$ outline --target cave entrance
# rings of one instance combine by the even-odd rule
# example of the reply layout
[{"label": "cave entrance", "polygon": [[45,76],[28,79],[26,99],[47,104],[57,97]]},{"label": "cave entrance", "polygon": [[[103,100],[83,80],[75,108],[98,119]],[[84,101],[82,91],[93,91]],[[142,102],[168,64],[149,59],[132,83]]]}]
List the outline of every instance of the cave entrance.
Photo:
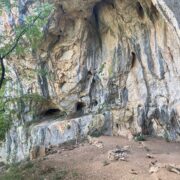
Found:
[{"label": "cave entrance", "polygon": [[139,3],[141,2],[137,2],[136,5],[136,10],[139,16],[139,17],[144,18],[144,10],[141,4]]},{"label": "cave entrance", "polygon": [[51,108],[47,110],[41,115],[46,116],[50,116],[59,115],[61,111],[59,109],[55,108]]},{"label": "cave entrance", "polygon": [[135,65],[136,59],[136,55],[133,51],[131,54],[132,59],[131,57],[131,67],[132,69]]},{"label": "cave entrance", "polygon": [[82,102],[77,102],[76,107],[76,112],[83,112],[83,110],[85,106],[86,105]]},{"label": "cave entrance", "polygon": [[115,125],[118,130],[119,128],[119,124],[117,122]]}]

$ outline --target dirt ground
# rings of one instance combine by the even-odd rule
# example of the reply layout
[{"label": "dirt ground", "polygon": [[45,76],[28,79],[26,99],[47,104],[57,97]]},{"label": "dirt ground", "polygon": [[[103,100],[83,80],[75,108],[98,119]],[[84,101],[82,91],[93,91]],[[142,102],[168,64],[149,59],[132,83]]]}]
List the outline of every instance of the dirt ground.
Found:
[{"label": "dirt ground", "polygon": [[[81,145],[73,150],[63,151],[59,154],[49,155],[47,160],[43,161],[49,165],[64,168],[71,171],[72,170],[78,174],[77,179],[88,180],[152,180],[180,180],[180,176],[177,173],[168,171],[166,168],[160,168],[158,172],[153,173],[149,173],[150,167],[154,162],[162,164],[173,164],[180,165],[180,143],[170,143],[165,141],[161,139],[147,139],[147,141],[141,142],[129,141],[121,137],[106,137],[104,136],[97,139],[103,142],[103,148],[99,148],[95,146],[91,145],[87,143]],[[127,161],[108,161],[108,151],[114,149],[117,145],[121,147],[124,146],[129,146],[130,151],[128,155]],[[150,158],[146,157],[149,153]]]},{"label": "dirt ground", "polygon": [[[170,164],[180,165],[180,143],[171,143],[161,139],[148,138],[147,140],[142,142],[130,141],[121,137],[108,137],[104,136],[97,139],[102,142],[104,148],[99,148],[95,146],[88,143],[84,143],[77,146],[76,148],[67,150],[62,148],[58,148],[56,153],[49,155],[41,160],[38,160],[38,168],[44,171],[42,175],[47,173],[47,175],[42,177],[35,177],[31,179],[38,180],[40,179],[49,180],[60,179],[69,180],[73,179],[82,180],[180,180],[180,169],[172,170],[165,167]],[[108,151],[114,149],[117,145],[121,147],[125,146],[129,146],[129,151],[127,161],[110,161],[108,158]],[[48,176],[48,172],[51,168],[55,172],[65,172],[63,175],[54,177]],[[151,173],[149,171],[151,166],[155,165],[158,164],[160,165],[157,172]],[[33,173],[28,175],[30,177],[25,179],[29,180]]]}]

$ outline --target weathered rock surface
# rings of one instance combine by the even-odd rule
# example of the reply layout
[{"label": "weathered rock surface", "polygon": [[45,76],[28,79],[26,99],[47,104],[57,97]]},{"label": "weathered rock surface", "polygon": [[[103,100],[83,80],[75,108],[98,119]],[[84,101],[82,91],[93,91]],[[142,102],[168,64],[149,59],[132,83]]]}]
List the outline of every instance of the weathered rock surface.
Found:
[{"label": "weathered rock surface", "polygon": [[[45,148],[47,148],[51,145],[59,145],[72,140],[79,142],[78,141],[84,138],[88,135],[92,135],[98,131],[102,131],[98,133],[108,133],[108,128],[106,125],[106,120],[103,115],[99,114],[100,115],[90,115],[68,120],[61,121],[61,119],[58,119],[55,121],[50,122],[46,121],[32,126],[28,128],[24,128],[20,125],[16,130],[12,128],[7,136],[6,141],[1,148],[0,155],[1,153],[1,160],[6,160],[7,158],[10,162],[14,162],[26,159],[30,156],[30,159],[34,159],[38,157],[42,157],[45,156]],[[97,125],[98,126],[94,126],[94,124]]]},{"label": "weathered rock surface", "polygon": [[[7,96],[13,96],[22,95],[30,93],[37,93],[46,99],[41,102],[35,103],[33,99],[21,102],[21,110],[16,103],[13,107],[21,112],[21,117],[17,116],[13,116],[14,126],[7,135],[6,145],[11,150],[5,152],[12,155],[12,151],[21,146],[18,141],[12,141],[13,137],[19,137],[24,130],[21,125],[33,119],[33,115],[47,116],[47,112],[54,110],[58,110],[68,116],[76,115],[80,117],[86,114],[105,114],[106,119],[112,130],[112,135],[122,135],[131,138],[135,134],[140,132],[147,134],[165,137],[169,140],[180,141],[180,45],[179,12],[180,4],[178,0],[100,0],[56,0],[56,9],[49,22],[46,29],[44,42],[37,53],[32,57],[28,56],[20,59],[9,61],[7,65],[11,71],[7,74],[13,79],[7,84]],[[27,156],[30,148],[34,142],[36,144],[60,143],[66,140],[75,138],[73,131],[66,130],[64,134],[56,134],[54,125],[61,122],[43,123],[33,127],[33,140],[26,145],[25,140],[23,145]],[[46,129],[43,137],[40,129],[49,128],[53,131],[52,136]],[[19,151],[13,153],[20,159],[24,159],[21,152],[18,156]],[[71,125],[73,129],[77,127],[75,123]],[[87,132],[85,127],[82,127],[82,132]],[[87,123],[85,118],[82,122]],[[96,127],[97,123],[92,126]]]}]

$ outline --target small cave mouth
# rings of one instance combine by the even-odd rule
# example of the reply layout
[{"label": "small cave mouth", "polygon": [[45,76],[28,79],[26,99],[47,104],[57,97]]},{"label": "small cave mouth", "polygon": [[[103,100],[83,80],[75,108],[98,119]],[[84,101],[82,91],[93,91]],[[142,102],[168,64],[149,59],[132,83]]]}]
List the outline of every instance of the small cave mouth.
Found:
[{"label": "small cave mouth", "polygon": [[89,70],[87,73],[87,80],[89,80],[91,78],[92,74],[91,70],[90,72]]},{"label": "small cave mouth", "polygon": [[118,130],[119,128],[119,124],[117,122],[115,125]]},{"label": "small cave mouth", "polygon": [[92,76],[92,72],[90,71],[89,70],[87,74],[90,76]]},{"label": "small cave mouth", "polygon": [[55,108],[51,108],[42,113],[43,116],[48,116],[59,115],[61,111],[59,109]]},{"label": "small cave mouth", "polygon": [[86,105],[82,102],[77,102],[76,105],[76,109],[75,107],[76,112],[83,112],[83,110],[85,106]]},{"label": "small cave mouth", "polygon": [[141,2],[137,2],[136,5],[136,10],[139,16],[139,17],[144,18],[144,10],[141,4],[139,3]]},{"label": "small cave mouth", "polygon": [[99,7],[101,3],[100,2],[96,4],[93,8],[93,12],[95,23],[95,24],[99,29],[99,17],[98,10],[99,12]]},{"label": "small cave mouth", "polygon": [[133,51],[131,54],[131,67],[132,69],[135,65],[136,59],[136,55]]}]

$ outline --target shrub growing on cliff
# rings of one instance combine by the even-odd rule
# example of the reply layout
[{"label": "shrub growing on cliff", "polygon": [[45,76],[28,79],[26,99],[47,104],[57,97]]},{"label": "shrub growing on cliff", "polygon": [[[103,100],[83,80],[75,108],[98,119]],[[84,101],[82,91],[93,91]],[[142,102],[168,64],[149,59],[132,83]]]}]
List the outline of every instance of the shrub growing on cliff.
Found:
[{"label": "shrub growing on cliff", "polygon": [[4,84],[0,90],[0,141],[4,140],[5,136],[6,133],[9,128],[10,124],[10,122],[8,118],[6,120],[6,114],[4,112],[4,107],[5,109],[3,99],[5,89]]}]

